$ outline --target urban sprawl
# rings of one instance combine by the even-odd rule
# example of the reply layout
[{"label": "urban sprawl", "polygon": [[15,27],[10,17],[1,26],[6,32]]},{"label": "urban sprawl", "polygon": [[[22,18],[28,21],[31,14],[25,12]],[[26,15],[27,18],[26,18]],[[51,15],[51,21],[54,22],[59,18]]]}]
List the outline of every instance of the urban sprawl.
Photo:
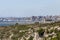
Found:
[{"label": "urban sprawl", "polygon": [[2,17],[0,18],[0,22],[10,22],[14,23],[27,24],[31,24],[36,22],[43,23],[48,23],[60,21],[60,16],[33,16],[31,17],[4,17],[6,18]]}]

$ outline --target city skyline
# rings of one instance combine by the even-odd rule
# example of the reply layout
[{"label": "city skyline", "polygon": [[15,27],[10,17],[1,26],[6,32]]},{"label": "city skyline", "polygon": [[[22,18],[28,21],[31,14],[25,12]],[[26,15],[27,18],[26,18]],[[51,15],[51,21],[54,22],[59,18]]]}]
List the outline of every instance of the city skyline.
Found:
[{"label": "city skyline", "polygon": [[28,16],[26,17],[33,16],[40,16],[53,15],[60,15],[60,0],[0,0],[0,17],[24,17]]}]

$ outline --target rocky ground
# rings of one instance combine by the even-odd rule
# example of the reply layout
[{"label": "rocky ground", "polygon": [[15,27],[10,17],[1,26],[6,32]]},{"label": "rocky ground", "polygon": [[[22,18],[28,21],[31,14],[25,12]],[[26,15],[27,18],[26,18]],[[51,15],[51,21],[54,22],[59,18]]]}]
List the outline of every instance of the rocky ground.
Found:
[{"label": "rocky ground", "polygon": [[60,22],[51,23],[47,23],[41,24],[37,22],[34,24],[21,25],[17,23],[14,25],[7,26],[3,27],[0,27],[0,40],[60,40]]}]

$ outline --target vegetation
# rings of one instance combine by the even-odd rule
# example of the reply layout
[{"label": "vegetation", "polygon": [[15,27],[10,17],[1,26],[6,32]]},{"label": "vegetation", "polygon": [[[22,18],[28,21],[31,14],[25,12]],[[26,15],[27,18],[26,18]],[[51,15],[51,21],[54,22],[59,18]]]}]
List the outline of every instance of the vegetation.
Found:
[{"label": "vegetation", "polygon": [[[57,29],[60,27],[60,22],[50,23],[46,23],[42,24],[37,22],[35,24],[23,25],[21,25],[17,23],[14,25],[7,26],[3,27],[0,27],[0,39],[3,40],[4,38],[8,39],[7,38],[11,37],[11,40],[18,40],[19,37],[21,39],[23,36],[24,40],[26,40],[27,37],[31,37],[27,40],[33,40],[34,38],[34,36],[33,36],[35,32],[38,32],[39,38],[43,37],[41,38],[47,38],[44,40],[48,40],[48,38],[52,38],[49,40],[60,40],[60,30]],[[44,35],[45,31],[48,36],[46,37],[44,37]],[[46,27],[46,28],[45,29],[45,27]],[[55,28],[56,27],[58,28]],[[37,31],[37,29],[38,29],[38,30]],[[54,32],[54,33],[53,34],[53,32]],[[13,35],[12,36],[12,34],[13,34]],[[27,36],[26,37],[26,35],[27,35]],[[56,37],[55,38],[55,36],[56,36]]]},{"label": "vegetation", "polygon": [[51,40],[58,40],[56,37],[55,38],[51,38]]},{"label": "vegetation", "polygon": [[43,37],[44,33],[44,30],[40,28],[38,31],[39,36],[42,37]]},{"label": "vegetation", "polygon": [[28,40],[33,40],[33,39],[32,35]]}]

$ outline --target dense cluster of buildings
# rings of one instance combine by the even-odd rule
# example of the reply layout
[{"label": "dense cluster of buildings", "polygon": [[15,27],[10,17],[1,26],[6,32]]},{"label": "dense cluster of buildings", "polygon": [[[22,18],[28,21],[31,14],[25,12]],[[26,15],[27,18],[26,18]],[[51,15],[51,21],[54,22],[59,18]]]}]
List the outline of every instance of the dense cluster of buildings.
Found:
[{"label": "dense cluster of buildings", "polygon": [[8,17],[4,18],[2,17],[0,18],[0,22],[41,22],[39,23],[43,22],[41,23],[47,22],[51,22],[60,21],[60,16],[33,16],[31,17],[18,17],[20,18],[16,17]]}]

